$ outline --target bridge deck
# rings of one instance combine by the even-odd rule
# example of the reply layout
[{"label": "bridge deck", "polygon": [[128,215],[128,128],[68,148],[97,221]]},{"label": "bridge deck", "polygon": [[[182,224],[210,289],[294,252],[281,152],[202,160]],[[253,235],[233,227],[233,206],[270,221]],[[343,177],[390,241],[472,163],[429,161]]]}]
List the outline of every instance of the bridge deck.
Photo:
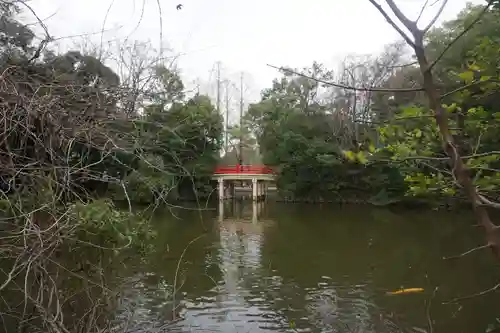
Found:
[{"label": "bridge deck", "polygon": [[214,174],[211,178],[215,180],[221,178],[225,180],[252,180],[254,177],[258,180],[263,180],[270,181],[275,180],[276,176],[273,174],[266,174],[246,173],[241,173],[237,174]]},{"label": "bridge deck", "polygon": [[[217,167],[212,177],[212,178],[218,181],[219,200],[229,199],[235,196],[235,184],[230,181],[238,180],[252,181],[252,197],[255,202],[266,197],[267,189],[267,185],[275,179],[275,171],[266,166],[253,166],[238,165],[231,167]],[[228,186],[223,185],[227,180]]]},{"label": "bridge deck", "polygon": [[258,180],[274,180],[276,176],[274,170],[266,166],[242,165],[238,165],[234,166],[223,166],[217,167],[211,179],[219,179],[221,178],[225,180],[250,180],[255,178]]}]

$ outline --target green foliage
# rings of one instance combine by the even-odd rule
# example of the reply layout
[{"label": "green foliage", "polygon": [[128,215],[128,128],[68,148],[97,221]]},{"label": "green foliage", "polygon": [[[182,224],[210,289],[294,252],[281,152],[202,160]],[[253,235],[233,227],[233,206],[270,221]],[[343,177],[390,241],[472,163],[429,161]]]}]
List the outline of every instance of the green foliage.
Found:
[{"label": "green foliage", "polygon": [[211,191],[202,185],[193,188],[192,184],[206,183],[219,159],[218,154],[221,147],[222,127],[222,117],[217,111],[206,96],[196,96],[184,102],[179,101],[172,104],[168,107],[163,104],[155,104],[148,106],[143,117],[135,121],[136,149],[142,158],[137,170],[130,174],[127,180],[127,187],[133,191],[133,197],[141,201],[148,201],[162,197],[176,187],[179,192],[188,191],[188,195],[205,195]]},{"label": "green foliage", "polygon": [[120,250],[129,249],[142,254],[146,251],[151,250],[152,240],[157,236],[151,228],[149,221],[138,215],[125,211],[116,209],[112,202],[108,200],[97,200],[89,203],[75,203],[69,207],[68,217],[74,220],[76,225],[74,238],[70,238],[66,244],[72,251],[79,247],[83,246],[94,245],[103,246],[108,249],[113,250],[118,254]]},{"label": "green foliage", "polygon": [[[29,193],[31,188],[44,187],[45,177],[61,185],[52,194],[65,201],[106,195],[111,190],[118,199],[127,197],[143,202],[153,202],[167,193],[182,192],[188,188],[192,197],[199,190],[208,193],[208,178],[218,160],[221,146],[222,119],[206,96],[186,97],[183,83],[177,71],[167,67],[155,58],[151,60],[141,47],[134,45],[133,51],[144,59],[130,59],[135,66],[129,66],[130,78],[120,77],[98,57],[75,51],[59,54],[47,49],[42,55],[33,44],[34,33],[15,19],[19,10],[15,4],[2,3],[0,7],[1,19],[0,45],[2,52],[0,59],[0,71],[5,74],[4,80],[14,83],[2,86],[2,126],[9,129],[0,136],[0,164],[7,167],[0,168],[0,185],[12,194]],[[29,165],[30,172],[21,172],[30,161],[38,161]],[[201,185],[191,186],[186,186],[189,182]]]},{"label": "green foliage", "polygon": [[[397,164],[400,172],[408,185],[408,195],[415,196],[455,196],[459,190],[455,177],[449,167],[448,157],[444,153],[441,147],[441,139],[431,111],[424,107],[411,106],[402,108],[396,119],[384,126],[378,128],[379,140],[385,145],[376,151],[373,160],[390,157],[390,163]],[[463,156],[468,156],[465,163],[473,173],[475,184],[482,193],[495,193],[499,191],[499,156],[495,153],[490,153],[497,145],[496,135],[500,126],[498,114],[490,112],[480,105],[464,109],[468,105],[460,99],[456,99],[457,102],[443,106],[448,112],[450,118],[449,123],[450,128],[460,144],[460,149]],[[475,96],[480,100],[483,94],[490,94],[499,88],[494,84],[482,88]],[[468,84],[476,82],[469,70],[457,75]],[[352,152],[348,152],[351,159],[356,158]],[[478,81],[487,81],[482,76]],[[476,64],[475,70],[479,70]]]},{"label": "green foliage", "polygon": [[239,125],[229,126],[227,133],[227,145],[225,153],[221,161],[222,165],[230,165],[243,164],[258,165],[262,164],[262,158],[260,152],[260,148],[254,135],[252,132],[253,124],[249,118],[248,120],[248,115],[242,121],[242,127]]},{"label": "green foliage", "polygon": [[[500,17],[498,12],[487,12],[480,21],[445,53],[434,69],[435,78],[450,92],[443,100],[443,106],[448,113],[448,125],[458,144],[457,148],[463,156],[476,185],[481,193],[495,196],[498,191],[499,164],[497,152],[500,143],[496,137],[499,129],[498,107],[500,98],[498,51],[500,47]],[[392,106],[394,115],[377,128],[380,146],[375,151],[368,149],[373,154],[369,159],[371,163],[385,161],[396,168],[403,177],[407,187],[407,196],[431,198],[463,195],[449,166],[448,158],[442,149],[441,135],[435,123],[432,110],[428,108],[424,99],[416,98],[412,103],[403,99],[396,99]],[[455,19],[444,23],[442,27],[434,29],[427,37],[426,48],[430,58],[438,56],[478,15],[484,7],[468,5],[464,11]],[[399,77],[419,70],[410,66],[394,74]],[[356,160],[354,152],[346,152],[349,159]]]},{"label": "green foliage", "polygon": [[[370,153],[363,153],[361,140],[357,140],[354,133],[350,133],[340,119],[335,116],[334,105],[323,97],[330,92],[317,81],[298,76],[285,75],[281,80],[275,80],[272,88],[264,91],[260,102],[250,106],[247,117],[253,125],[252,129],[258,140],[264,163],[278,168],[279,172],[277,184],[283,195],[301,199],[331,199],[340,197],[348,199],[359,198],[366,199],[380,192],[383,187],[389,188],[389,193],[396,189],[392,184],[400,182],[399,178],[379,173],[383,167],[379,165],[366,166]],[[322,80],[330,80],[333,74],[318,64],[313,64],[312,68],[304,70],[309,74]],[[374,145],[367,145],[373,153],[375,149]],[[362,132],[361,136],[368,138],[367,132]],[[354,148],[353,152],[345,148]],[[364,128],[359,126],[359,133]],[[384,181],[377,181],[383,177]]]}]

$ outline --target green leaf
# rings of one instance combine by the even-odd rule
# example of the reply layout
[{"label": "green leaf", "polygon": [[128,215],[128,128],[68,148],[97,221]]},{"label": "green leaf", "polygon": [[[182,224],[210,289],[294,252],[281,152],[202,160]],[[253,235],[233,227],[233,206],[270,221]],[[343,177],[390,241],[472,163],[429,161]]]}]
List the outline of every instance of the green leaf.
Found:
[{"label": "green leaf", "polygon": [[471,71],[465,71],[467,72],[460,73],[458,76],[467,83],[472,83],[472,82],[474,78],[474,73]]},{"label": "green leaf", "polygon": [[450,104],[452,105],[443,105],[443,106],[447,111],[451,113],[455,111],[456,109],[457,111],[457,104],[455,103]]},{"label": "green leaf", "polygon": [[480,69],[480,67],[475,64],[471,64],[467,67],[472,71],[479,71]]},{"label": "green leaf", "polygon": [[346,159],[348,159],[350,161],[355,161],[356,157],[354,153],[355,152],[349,151],[343,151],[343,153]]},{"label": "green leaf", "polygon": [[368,161],[363,151],[359,151],[356,155],[357,160],[361,163],[364,164],[366,164]]}]

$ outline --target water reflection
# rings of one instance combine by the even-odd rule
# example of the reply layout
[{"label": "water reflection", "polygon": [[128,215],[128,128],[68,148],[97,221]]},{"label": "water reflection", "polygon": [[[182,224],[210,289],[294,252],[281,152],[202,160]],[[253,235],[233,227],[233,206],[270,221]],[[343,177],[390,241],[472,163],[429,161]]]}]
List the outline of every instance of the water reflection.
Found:
[{"label": "water reflection", "polygon": [[[252,280],[256,280],[260,276],[261,264],[261,256],[260,252],[265,230],[269,223],[265,221],[264,202],[255,202],[231,201],[225,201],[219,204],[218,222],[215,226],[219,237],[218,248],[218,260],[222,278],[218,282],[217,295],[212,298],[198,299],[194,302],[189,301],[184,303],[185,309],[184,313],[185,320],[177,326],[180,331],[186,331],[243,332],[260,332],[266,325],[271,328],[276,325],[276,314],[263,304],[259,304],[259,297],[252,296]],[[264,217],[263,221],[258,220]]]},{"label": "water reflection", "polygon": [[265,218],[266,211],[265,213],[266,201],[247,201],[235,199],[236,200],[229,200],[219,201],[218,213],[218,217],[219,221],[223,221],[226,218],[230,220],[237,221],[244,221],[251,220],[255,225],[260,219]]},{"label": "water reflection", "polygon": [[[158,218],[159,237],[156,254],[133,269],[129,266],[121,274],[135,277],[136,281],[124,290],[129,307],[134,309],[145,332],[152,322],[157,327],[168,327],[169,332],[340,332],[372,333],[429,331],[427,303],[435,286],[441,287],[433,302],[431,314],[434,332],[484,332],[488,324],[494,322],[500,302],[492,295],[458,304],[442,305],[443,300],[489,288],[500,278],[500,274],[489,255],[480,255],[453,262],[443,262],[442,257],[472,247],[482,239],[472,234],[468,215],[464,213],[409,212],[353,207],[282,205],[263,202],[223,201],[216,211],[198,212],[186,210],[172,218],[164,214]],[[402,287],[425,287],[423,294],[388,297],[384,292]]]}]

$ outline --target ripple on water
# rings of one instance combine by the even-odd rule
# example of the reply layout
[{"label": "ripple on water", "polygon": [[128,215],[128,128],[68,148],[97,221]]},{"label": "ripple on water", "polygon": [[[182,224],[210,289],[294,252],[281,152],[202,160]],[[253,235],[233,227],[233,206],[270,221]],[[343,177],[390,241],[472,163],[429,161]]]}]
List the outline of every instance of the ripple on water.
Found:
[{"label": "ripple on water", "polygon": [[248,299],[247,301],[254,304],[257,303],[264,303],[267,301],[263,298],[259,297],[255,297],[255,298]]}]

